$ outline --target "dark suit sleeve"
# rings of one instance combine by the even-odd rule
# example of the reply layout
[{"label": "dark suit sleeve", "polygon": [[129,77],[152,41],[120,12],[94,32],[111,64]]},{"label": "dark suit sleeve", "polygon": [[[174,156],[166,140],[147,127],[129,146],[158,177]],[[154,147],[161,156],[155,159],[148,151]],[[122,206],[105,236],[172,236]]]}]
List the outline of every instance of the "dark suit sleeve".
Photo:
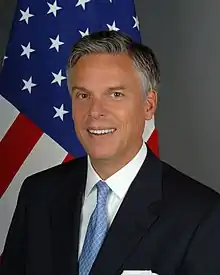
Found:
[{"label": "dark suit sleeve", "polygon": [[27,244],[27,216],[26,193],[26,184],[23,184],[19,193],[17,204],[15,210],[6,240],[4,250],[1,258],[0,271],[0,275],[25,275],[25,262],[27,250],[26,248]]},{"label": "dark suit sleeve", "polygon": [[189,246],[184,260],[183,261],[182,266],[178,275],[220,275],[220,203],[218,202],[212,210],[206,216],[202,222],[198,226],[197,230],[192,238],[192,240]]}]

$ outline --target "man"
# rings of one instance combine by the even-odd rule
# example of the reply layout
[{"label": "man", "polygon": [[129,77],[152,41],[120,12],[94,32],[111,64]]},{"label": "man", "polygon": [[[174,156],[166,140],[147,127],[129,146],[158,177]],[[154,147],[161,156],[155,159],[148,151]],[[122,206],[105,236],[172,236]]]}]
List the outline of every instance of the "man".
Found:
[{"label": "man", "polygon": [[68,85],[72,100],[72,113],[77,135],[88,155],[36,174],[26,179],[21,189],[15,213],[11,224],[2,258],[0,275],[63,275],[86,274],[97,275],[140,274],[183,275],[220,275],[220,198],[217,193],[181,173],[158,159],[144,143],[142,137],[145,121],[151,119],[155,112],[157,104],[157,89],[160,79],[159,67],[155,55],[149,47],[134,42],[124,34],[112,31],[107,32],[103,31],[83,37],[73,48],[67,66]]}]

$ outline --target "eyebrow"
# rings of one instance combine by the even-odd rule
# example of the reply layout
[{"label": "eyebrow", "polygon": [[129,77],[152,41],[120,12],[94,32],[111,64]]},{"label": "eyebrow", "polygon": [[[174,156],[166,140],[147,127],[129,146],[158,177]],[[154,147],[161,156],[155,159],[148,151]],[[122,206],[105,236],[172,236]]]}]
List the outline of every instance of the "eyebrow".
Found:
[{"label": "eyebrow", "polygon": [[87,92],[92,92],[87,89],[83,87],[79,86],[73,86],[71,90],[72,90],[72,93],[75,93],[73,92],[77,90]]},{"label": "eyebrow", "polygon": [[108,90],[112,91],[119,90],[123,90],[127,89],[123,86],[112,86],[114,87],[110,87]]},{"label": "eyebrow", "polygon": [[[71,90],[72,90],[72,93],[74,93],[74,91],[78,91],[76,90],[90,93],[92,92],[84,87],[80,86],[73,86]],[[111,86],[113,87],[109,87],[108,90],[111,91],[123,90],[127,89],[123,86]]]}]

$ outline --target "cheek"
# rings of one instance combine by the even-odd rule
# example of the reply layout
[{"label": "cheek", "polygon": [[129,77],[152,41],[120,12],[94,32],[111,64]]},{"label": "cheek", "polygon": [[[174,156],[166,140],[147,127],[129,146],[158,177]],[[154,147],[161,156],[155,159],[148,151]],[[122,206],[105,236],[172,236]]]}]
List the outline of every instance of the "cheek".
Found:
[{"label": "cheek", "polygon": [[[110,110],[112,114],[118,121],[120,123],[126,127],[130,127],[136,124],[136,120],[140,119],[141,113],[141,107],[138,103],[138,107],[132,100],[132,102],[128,102],[125,104],[120,104],[111,108],[110,109]],[[114,110],[114,112],[111,111]],[[140,117],[139,115],[140,113]]]},{"label": "cheek", "polygon": [[132,110],[129,114],[129,117],[127,119],[128,123],[128,127],[134,132],[138,132],[139,133],[143,130],[145,123],[145,113],[143,104],[138,104],[134,106],[138,106],[136,108],[132,108]]},{"label": "cheek", "polygon": [[85,115],[85,113],[84,108],[83,108],[77,104],[73,105],[72,106],[72,117],[75,123],[78,124],[82,122],[83,118]]},{"label": "cheek", "polygon": [[74,126],[75,132],[76,130],[77,135],[80,135],[81,129],[83,125],[81,117],[78,113],[74,112],[73,111],[72,119],[73,117]]}]

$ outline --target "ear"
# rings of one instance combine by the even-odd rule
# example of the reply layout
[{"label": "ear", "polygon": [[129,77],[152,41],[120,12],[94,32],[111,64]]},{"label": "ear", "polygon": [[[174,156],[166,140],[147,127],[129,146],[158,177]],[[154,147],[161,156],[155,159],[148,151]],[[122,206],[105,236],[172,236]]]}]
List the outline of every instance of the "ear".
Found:
[{"label": "ear", "polygon": [[157,93],[155,90],[151,90],[147,92],[145,100],[145,120],[151,120],[153,117],[156,111],[158,98]]}]

